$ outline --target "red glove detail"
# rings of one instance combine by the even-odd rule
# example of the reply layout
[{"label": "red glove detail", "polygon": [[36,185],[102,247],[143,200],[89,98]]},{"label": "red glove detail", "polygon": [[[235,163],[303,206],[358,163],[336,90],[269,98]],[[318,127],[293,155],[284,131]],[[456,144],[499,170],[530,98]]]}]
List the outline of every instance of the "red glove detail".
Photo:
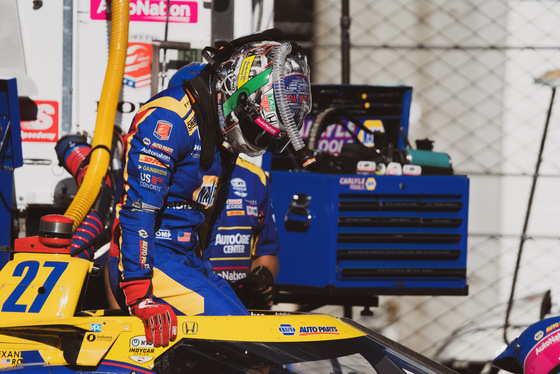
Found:
[{"label": "red glove detail", "polygon": [[125,297],[125,301],[127,306],[132,306],[137,304],[141,302],[142,300],[152,298],[152,286],[151,279],[138,279],[140,280],[126,281],[121,281],[120,286],[123,290]]},{"label": "red glove detail", "polygon": [[130,313],[142,319],[145,329],[147,343],[153,343],[155,347],[168,346],[170,341],[176,340],[177,334],[177,317],[170,306],[166,304],[156,303],[151,299],[144,299],[139,303],[131,307],[130,308]]}]

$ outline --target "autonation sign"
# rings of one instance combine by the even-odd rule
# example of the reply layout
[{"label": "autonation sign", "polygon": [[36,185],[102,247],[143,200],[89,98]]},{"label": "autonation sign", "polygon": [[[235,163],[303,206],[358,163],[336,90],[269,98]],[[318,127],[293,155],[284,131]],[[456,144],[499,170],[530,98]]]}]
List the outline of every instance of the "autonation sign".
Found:
[{"label": "autonation sign", "polygon": [[[130,0],[130,21],[165,22],[167,18],[167,0]],[[169,22],[182,23],[196,23],[198,20],[198,3],[195,1],[171,0],[169,3]],[[91,0],[91,5],[90,9],[91,15],[91,19],[98,20],[105,20],[110,19],[110,2],[106,0]]]}]

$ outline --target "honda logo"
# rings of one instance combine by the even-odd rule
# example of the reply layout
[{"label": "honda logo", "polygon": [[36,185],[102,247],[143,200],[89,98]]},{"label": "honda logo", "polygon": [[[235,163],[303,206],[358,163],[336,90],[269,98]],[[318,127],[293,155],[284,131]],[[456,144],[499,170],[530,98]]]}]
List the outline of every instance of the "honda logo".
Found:
[{"label": "honda logo", "polygon": [[182,330],[184,334],[191,334],[189,335],[197,334],[198,330],[198,323],[194,322],[184,322],[182,326]]}]

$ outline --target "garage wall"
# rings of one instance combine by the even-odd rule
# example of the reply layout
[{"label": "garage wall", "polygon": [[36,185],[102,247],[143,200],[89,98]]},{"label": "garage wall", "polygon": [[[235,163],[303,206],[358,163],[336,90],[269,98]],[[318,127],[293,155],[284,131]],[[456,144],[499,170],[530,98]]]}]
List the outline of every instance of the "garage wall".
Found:
[{"label": "garage wall", "polygon": [[[557,1],[485,0],[460,1],[351,0],[350,5],[351,28],[350,83],[382,85],[408,85],[414,88],[409,136],[411,140],[429,138],[435,141],[435,151],[446,152],[451,156],[456,174],[468,174],[471,181],[468,274],[470,289],[469,297],[382,297],[373,317],[361,317],[358,308],[355,313],[358,320],[427,355],[441,358],[456,348],[455,356],[492,358],[504,343],[502,327],[504,322],[540,145],[553,89],[534,81],[545,73],[560,68],[560,34],[556,31],[560,18],[560,5]],[[549,289],[552,294],[553,311],[559,310],[560,230],[560,108],[554,108],[551,117],[521,260],[510,324],[523,324],[539,320],[541,296]],[[312,80],[316,83],[341,83],[340,19],[342,8],[342,0],[314,1],[314,15]],[[471,328],[486,326],[487,343],[483,344]],[[326,311],[335,314],[340,311],[334,307],[325,307]],[[506,340],[514,339],[516,331],[506,333]],[[461,336],[450,344],[446,341],[452,336]]]}]

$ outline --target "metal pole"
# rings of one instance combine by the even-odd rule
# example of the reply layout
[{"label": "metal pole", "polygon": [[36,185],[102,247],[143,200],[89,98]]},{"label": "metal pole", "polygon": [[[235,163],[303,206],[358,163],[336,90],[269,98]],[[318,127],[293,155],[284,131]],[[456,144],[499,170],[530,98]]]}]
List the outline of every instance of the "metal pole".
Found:
[{"label": "metal pole", "polygon": [[511,313],[519,269],[523,250],[524,244],[527,239],[527,231],[537,180],[538,179],[539,171],[542,160],[542,156],[552,111],[555,96],[556,88],[552,87],[552,93],[547,115],[543,132],[536,166],[533,176],[529,199],[522,233],[519,246],[510,295],[508,303],[504,325],[503,334],[504,342],[509,345],[507,330],[509,327],[509,318]]},{"label": "metal pole", "polygon": [[73,63],[73,0],[64,0],[63,5],[63,25],[62,46],[63,50],[62,79],[62,92],[61,115],[62,124],[61,125],[61,130],[62,134],[66,134],[70,132],[72,128],[72,105]]},{"label": "metal pole", "polygon": [[341,28],[341,44],[342,66],[342,84],[350,84],[350,41],[349,32],[351,20],[349,16],[349,0],[342,0],[342,14],[340,22]]}]

